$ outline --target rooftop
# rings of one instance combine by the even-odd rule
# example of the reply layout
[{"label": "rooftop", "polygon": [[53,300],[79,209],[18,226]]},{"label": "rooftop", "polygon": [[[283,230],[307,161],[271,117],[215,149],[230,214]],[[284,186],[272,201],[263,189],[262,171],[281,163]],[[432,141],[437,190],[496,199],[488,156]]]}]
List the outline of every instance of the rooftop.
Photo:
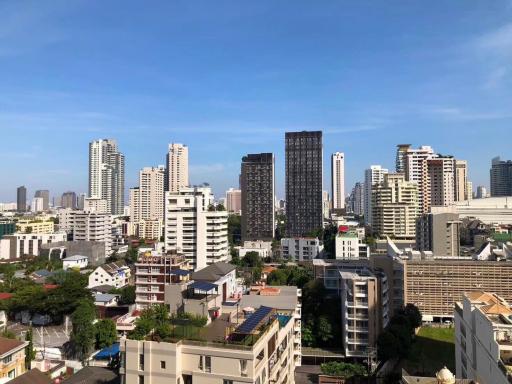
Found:
[{"label": "rooftop", "polygon": [[196,272],[192,273],[191,278],[192,280],[215,281],[219,280],[219,279],[236,269],[236,267],[229,263],[221,262],[217,262],[206,267]]},{"label": "rooftop", "polygon": [[20,349],[21,348],[28,344],[28,342],[16,340],[17,339],[9,339],[4,337],[0,337],[0,357],[4,355],[9,352]]}]

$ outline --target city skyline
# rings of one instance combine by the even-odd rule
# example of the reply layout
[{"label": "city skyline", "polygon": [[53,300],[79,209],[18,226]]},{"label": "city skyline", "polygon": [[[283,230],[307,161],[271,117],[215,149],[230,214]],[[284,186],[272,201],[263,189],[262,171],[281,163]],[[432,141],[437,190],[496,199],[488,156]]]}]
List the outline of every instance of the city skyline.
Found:
[{"label": "city skyline", "polygon": [[[126,189],[136,185],[140,168],[165,164],[166,145],[175,141],[190,146],[190,183],[210,182],[217,197],[230,187],[237,187],[241,156],[253,152],[274,152],[277,196],[284,197],[284,131],[322,130],[324,135],[324,165],[335,151],[343,151],[346,156],[346,192],[363,179],[363,171],[376,163],[393,170],[395,144],[430,145],[438,152],[468,161],[469,181],[489,187],[489,170],[492,157],[510,158],[497,143],[510,130],[510,60],[512,25],[509,20],[512,9],[508,1],[475,4],[459,1],[448,4],[413,4],[395,1],[401,12],[394,14],[391,7],[371,3],[315,5],[297,3],[236,5],[225,2],[200,6],[162,3],[158,11],[130,3],[120,8],[110,3],[104,13],[115,9],[119,17],[97,17],[100,4],[70,1],[40,4],[26,12],[26,1],[0,5],[0,79],[4,91],[0,101],[0,132],[8,147],[1,153],[0,172],[8,182],[0,185],[0,201],[15,201],[16,186],[26,185],[30,198],[37,189],[49,189],[52,197],[69,190],[79,193],[87,190],[87,142],[103,137],[115,138],[126,157]],[[324,168],[323,190],[330,190],[330,171]],[[39,31],[36,37],[27,31],[31,28]],[[189,37],[187,45],[182,42],[183,33]]]}]

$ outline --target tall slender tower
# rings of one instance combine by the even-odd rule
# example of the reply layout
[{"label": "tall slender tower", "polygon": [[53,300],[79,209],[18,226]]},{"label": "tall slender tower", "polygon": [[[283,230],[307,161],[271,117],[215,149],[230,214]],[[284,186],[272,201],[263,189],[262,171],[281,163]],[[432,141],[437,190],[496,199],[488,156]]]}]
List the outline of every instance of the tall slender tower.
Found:
[{"label": "tall slender tower", "polygon": [[93,140],[89,145],[89,182],[88,197],[103,199],[107,201],[107,211],[114,215],[122,215],[124,210],[124,194],[125,172],[125,162],[124,155],[118,151],[116,140],[108,139]]},{"label": "tall slender tower", "polygon": [[322,209],[323,173],[322,175],[323,163],[322,131],[303,131],[301,132],[285,132],[286,194],[287,235],[291,237],[306,236],[309,232],[323,227]]},{"label": "tall slender tower", "polygon": [[332,206],[333,210],[341,210],[345,208],[345,182],[344,178],[345,174],[345,157],[343,152],[337,152],[331,155],[331,172],[332,194]]},{"label": "tall slender tower", "polygon": [[462,201],[471,199],[470,194],[468,190],[468,169],[466,160],[455,160],[455,201]]},{"label": "tall slender tower", "polygon": [[42,198],[43,200],[43,211],[47,211],[49,208],[49,190],[37,190],[35,193],[34,197],[37,198]]},{"label": "tall slender tower", "polygon": [[166,164],[165,191],[177,192],[180,188],[189,186],[189,177],[188,154],[188,147],[182,144],[177,143],[173,143],[168,145],[168,150]]},{"label": "tall slender tower", "polygon": [[371,168],[365,170],[364,195],[364,218],[366,224],[372,224],[372,189],[380,184],[384,181],[384,175],[388,173],[388,169],[382,168],[382,165],[373,165],[369,167]]},{"label": "tall slender tower", "polygon": [[135,222],[142,220],[164,220],[164,180],[165,170],[163,166],[160,167],[146,167],[139,171],[139,187],[130,189],[130,221]]},{"label": "tall slender tower", "polygon": [[27,198],[26,193],[27,195],[27,190],[25,186],[21,186],[17,188],[17,211],[20,212],[26,212],[27,210]]},{"label": "tall slender tower", "polygon": [[275,199],[274,158],[273,153],[262,153],[260,154],[249,154],[242,158],[240,181],[241,185],[241,208],[242,212],[241,223],[241,230],[242,240],[263,240],[270,241],[274,238],[275,230],[275,209],[274,205]]}]

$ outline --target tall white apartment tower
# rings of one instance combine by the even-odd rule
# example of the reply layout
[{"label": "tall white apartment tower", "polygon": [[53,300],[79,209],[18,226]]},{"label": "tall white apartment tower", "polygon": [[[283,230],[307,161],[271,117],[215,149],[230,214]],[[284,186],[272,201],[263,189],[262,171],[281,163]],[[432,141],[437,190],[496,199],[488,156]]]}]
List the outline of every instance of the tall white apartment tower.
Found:
[{"label": "tall white apartment tower", "polygon": [[471,199],[470,194],[468,190],[468,166],[466,160],[455,160],[455,201],[462,201]]},{"label": "tall white apartment tower", "polygon": [[101,139],[90,142],[89,147],[89,179],[88,198],[95,198],[107,200],[107,210],[110,214],[119,215],[123,215],[124,205],[125,160],[123,155],[118,150],[116,141],[111,139]]},{"label": "tall white apartment tower", "polygon": [[418,194],[421,213],[428,213],[431,205],[431,189],[428,165],[428,160],[435,157],[434,150],[429,146],[422,146],[417,149],[413,149],[409,146],[400,148],[400,145],[397,154],[401,152],[402,160],[396,164],[403,163],[402,168],[405,175],[405,179],[418,185]]},{"label": "tall white apartment tower", "polygon": [[345,162],[344,153],[337,152],[331,155],[331,165],[332,201],[332,206],[333,210],[345,209],[345,166]]},{"label": "tall white apartment tower", "polygon": [[165,251],[175,250],[184,255],[196,271],[216,262],[229,260],[228,230],[227,226],[228,214],[226,210],[216,211],[214,207],[214,197],[209,187],[182,187],[176,192],[166,192],[165,197]]},{"label": "tall white apartment tower", "polygon": [[189,184],[188,150],[188,147],[182,144],[177,143],[173,143],[168,146],[167,160],[166,163],[165,191],[177,192],[182,187],[187,187]]},{"label": "tall white apartment tower", "polygon": [[388,169],[382,168],[382,165],[372,165],[370,168],[365,170],[364,195],[364,213],[365,223],[371,225],[372,221],[372,188],[380,184],[384,181],[384,175],[388,173]]},{"label": "tall white apartment tower", "polygon": [[161,166],[159,167],[146,167],[140,170],[139,175],[139,186],[135,188],[130,188],[130,221],[134,222],[138,222],[142,220],[164,220],[164,190],[165,168]]}]

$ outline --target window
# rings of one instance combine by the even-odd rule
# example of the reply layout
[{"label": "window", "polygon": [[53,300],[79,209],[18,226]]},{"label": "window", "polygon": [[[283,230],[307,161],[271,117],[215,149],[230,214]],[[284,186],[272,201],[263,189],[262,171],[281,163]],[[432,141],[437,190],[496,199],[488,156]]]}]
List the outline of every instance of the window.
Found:
[{"label": "window", "polygon": [[247,360],[243,359],[244,360],[240,360],[240,366],[241,376],[247,377]]},{"label": "window", "polygon": [[138,384],[144,384],[144,377],[143,375],[139,375],[138,378]]},{"label": "window", "polygon": [[203,356],[199,356],[199,363],[198,368],[201,370],[203,370]]},{"label": "window", "polygon": [[166,369],[166,361],[160,361],[161,370],[162,369]]},{"label": "window", "polygon": [[11,380],[12,379],[16,377],[16,369],[12,369],[12,370],[8,372],[8,376]]},{"label": "window", "polygon": [[6,364],[11,362],[12,360],[12,355],[8,355],[10,356],[7,356],[3,359],[3,363]]},{"label": "window", "polygon": [[144,354],[139,354],[139,370],[144,370]]},{"label": "window", "polygon": [[205,356],[205,372],[210,373],[211,371],[211,356]]},{"label": "window", "polygon": [[225,379],[223,380],[223,384],[233,384],[233,380],[229,380]]}]

